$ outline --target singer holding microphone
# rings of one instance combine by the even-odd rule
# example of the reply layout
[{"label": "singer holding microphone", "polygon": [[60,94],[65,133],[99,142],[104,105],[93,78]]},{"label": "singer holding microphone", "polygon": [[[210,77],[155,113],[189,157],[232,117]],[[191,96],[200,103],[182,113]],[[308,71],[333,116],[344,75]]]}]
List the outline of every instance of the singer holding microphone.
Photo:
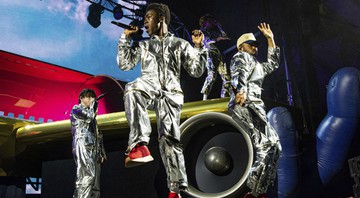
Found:
[{"label": "singer holding microphone", "polygon": [[72,136],[72,151],[76,166],[76,171],[75,190],[72,198],[100,198],[100,179],[101,163],[107,160],[103,142],[103,137],[102,133],[98,128],[96,118],[98,107],[98,100],[100,97],[96,99],[95,91],[90,89],[84,89],[80,92],[79,97],[78,104],[73,106],[70,116]]},{"label": "singer holding microphone", "polygon": [[125,162],[125,167],[132,167],[154,160],[147,147],[149,142],[152,127],[146,110],[154,110],[157,117],[157,124],[159,148],[161,157],[166,170],[169,193],[169,198],[177,198],[181,197],[180,190],[187,191],[188,184],[182,146],[180,142],[180,132],[179,128],[180,120],[180,115],[184,100],[183,92],[180,85],[180,75],[182,66],[193,77],[200,77],[204,72],[207,61],[208,54],[207,50],[202,43],[204,38],[203,33],[199,30],[193,30],[192,40],[194,47],[188,42],[180,38],[176,37],[168,31],[168,26],[170,22],[170,10],[166,4],[152,3],[147,6],[146,13],[144,17],[144,26],[150,37],[148,40],[140,41],[137,47],[131,47],[131,35],[139,31],[139,27],[132,26],[131,29],[125,29],[119,40],[117,55],[117,61],[118,65],[121,70],[131,70],[139,61],[141,64],[141,76],[132,82],[128,83],[125,88],[124,100],[126,116],[129,124],[130,130]]}]

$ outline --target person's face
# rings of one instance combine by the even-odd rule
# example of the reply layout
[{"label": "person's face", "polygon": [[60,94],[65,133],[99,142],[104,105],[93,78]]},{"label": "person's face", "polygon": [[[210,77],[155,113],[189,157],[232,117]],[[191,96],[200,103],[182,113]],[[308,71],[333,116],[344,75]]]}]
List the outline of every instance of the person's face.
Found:
[{"label": "person's face", "polygon": [[256,56],[258,52],[258,50],[256,46],[251,44],[243,43],[240,47],[240,49],[238,50],[249,53],[251,55]]},{"label": "person's face", "polygon": [[95,98],[87,96],[85,97],[80,98],[81,103],[83,106],[90,107],[91,103],[93,102]]},{"label": "person's face", "polygon": [[153,10],[148,10],[144,18],[144,26],[149,36],[158,35],[160,31],[160,20],[158,14]]}]

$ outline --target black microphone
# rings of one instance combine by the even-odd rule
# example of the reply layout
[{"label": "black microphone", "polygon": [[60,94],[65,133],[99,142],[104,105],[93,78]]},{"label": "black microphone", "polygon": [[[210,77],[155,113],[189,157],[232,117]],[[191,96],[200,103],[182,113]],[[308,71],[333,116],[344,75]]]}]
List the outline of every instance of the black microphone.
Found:
[{"label": "black microphone", "polygon": [[125,29],[134,30],[136,30],[130,26],[119,22],[113,21],[111,21],[112,24],[116,25]]},{"label": "black microphone", "polygon": [[[98,101],[106,95],[112,92],[114,89],[111,90],[106,92],[99,95],[96,99]],[[121,90],[115,93],[119,94],[117,93],[123,93],[123,90]]]},{"label": "black microphone", "polygon": [[108,92],[107,92],[105,93],[104,93],[100,95],[96,98],[97,101],[104,97]]}]

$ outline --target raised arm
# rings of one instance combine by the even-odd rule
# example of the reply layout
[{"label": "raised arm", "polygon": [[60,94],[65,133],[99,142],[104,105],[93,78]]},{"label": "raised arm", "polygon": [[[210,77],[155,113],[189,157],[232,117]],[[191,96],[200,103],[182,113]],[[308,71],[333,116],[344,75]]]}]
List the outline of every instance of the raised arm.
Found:
[{"label": "raised arm", "polygon": [[280,49],[280,48],[276,46],[274,38],[274,35],[271,29],[269,24],[263,23],[261,23],[258,27],[258,28],[263,34],[267,40],[268,44],[268,48],[267,61],[262,64],[264,68],[264,71],[268,74],[270,73],[279,67]]},{"label": "raised arm", "polygon": [[201,76],[205,70],[208,59],[208,51],[203,44],[204,37],[203,33],[199,30],[195,30],[191,33],[193,33],[192,38],[193,44],[194,42],[194,47],[191,46],[190,43],[186,42],[182,49],[183,55],[184,67],[186,71],[191,75],[189,76],[195,77],[197,78]]},{"label": "raised arm", "polygon": [[184,65],[183,65],[185,69],[189,74],[190,76],[198,78],[199,77],[204,73],[206,66],[208,57],[208,53],[207,49],[203,46],[199,48],[195,47],[193,47],[188,43],[186,43],[185,47],[183,50],[183,57]]},{"label": "raised arm", "polygon": [[73,107],[71,113],[73,118],[80,119],[84,120],[89,123],[96,117],[97,111],[98,103],[95,99],[91,104],[89,108],[87,108],[81,105],[76,105]]},{"label": "raised arm", "polygon": [[260,30],[267,40],[268,44],[269,47],[273,48],[277,47],[276,46],[273,33],[271,29],[269,24],[264,23],[260,23],[260,25],[258,27],[259,31]]},{"label": "raised arm", "polygon": [[117,62],[118,65],[121,70],[125,70],[126,71],[132,69],[139,62],[140,58],[140,47],[134,48],[131,45],[131,41],[130,36],[131,34],[135,34],[139,29],[137,29],[139,28],[134,26],[134,29],[131,30],[125,29],[124,33],[121,36],[118,43]]}]

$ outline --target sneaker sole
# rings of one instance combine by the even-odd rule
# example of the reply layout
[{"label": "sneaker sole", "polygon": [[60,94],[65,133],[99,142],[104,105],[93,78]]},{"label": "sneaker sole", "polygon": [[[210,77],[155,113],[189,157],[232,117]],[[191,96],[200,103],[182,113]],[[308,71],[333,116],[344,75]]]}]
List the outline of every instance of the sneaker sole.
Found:
[{"label": "sneaker sole", "polygon": [[133,159],[130,161],[139,162],[145,162],[143,163],[147,162],[152,161],[154,160],[152,156],[150,155],[148,155],[148,156],[140,158]]},{"label": "sneaker sole", "polygon": [[125,162],[125,167],[127,168],[139,166],[146,163],[154,160],[152,156],[148,156],[146,157],[132,160],[128,157],[126,157]]}]

